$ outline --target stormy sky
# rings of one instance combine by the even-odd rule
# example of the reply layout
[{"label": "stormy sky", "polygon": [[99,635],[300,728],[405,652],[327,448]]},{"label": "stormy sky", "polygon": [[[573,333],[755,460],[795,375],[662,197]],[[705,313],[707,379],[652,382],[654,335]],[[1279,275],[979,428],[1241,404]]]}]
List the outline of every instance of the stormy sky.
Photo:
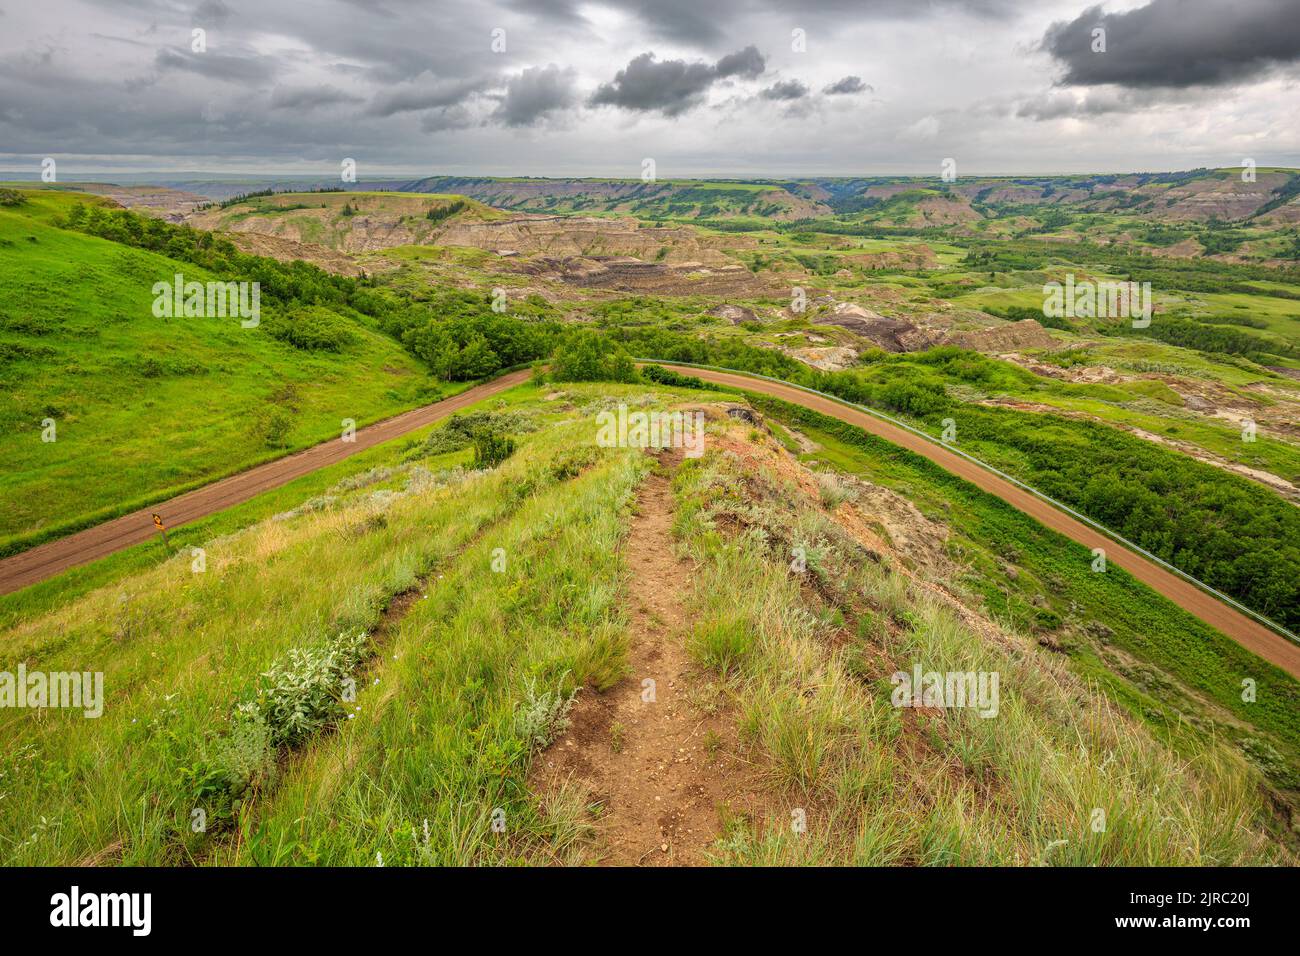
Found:
[{"label": "stormy sky", "polygon": [[80,172],[197,170],[217,172],[336,174],[343,158],[355,158],[359,177],[422,174],[639,176],[644,158],[654,158],[659,177],[935,173],[945,157],[956,159],[958,174],[1160,170],[1240,164],[1300,166],[1300,0],[1155,0],[1097,5],[1065,0],[466,0],[0,0],[0,169],[38,172],[43,156],[57,159],[63,180]]}]

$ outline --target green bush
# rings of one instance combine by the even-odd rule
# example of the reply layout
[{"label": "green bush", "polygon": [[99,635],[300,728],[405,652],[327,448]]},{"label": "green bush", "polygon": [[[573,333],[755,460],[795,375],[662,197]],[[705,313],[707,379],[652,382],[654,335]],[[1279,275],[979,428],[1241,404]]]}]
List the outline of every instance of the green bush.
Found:
[{"label": "green bush", "polygon": [[272,337],[305,351],[318,351],[341,352],[356,341],[356,337],[344,320],[334,313],[322,308],[303,308],[295,311],[286,316],[275,316],[264,319],[261,325]]},{"label": "green bush", "polygon": [[288,446],[288,437],[293,425],[293,420],[290,412],[283,408],[277,406],[266,409],[259,415],[257,423],[257,431],[266,446],[273,448],[281,448]]},{"label": "green bush", "polygon": [[487,430],[476,435],[474,439],[474,469],[490,469],[496,467],[510,457],[516,451],[516,444],[512,438],[492,430]]}]

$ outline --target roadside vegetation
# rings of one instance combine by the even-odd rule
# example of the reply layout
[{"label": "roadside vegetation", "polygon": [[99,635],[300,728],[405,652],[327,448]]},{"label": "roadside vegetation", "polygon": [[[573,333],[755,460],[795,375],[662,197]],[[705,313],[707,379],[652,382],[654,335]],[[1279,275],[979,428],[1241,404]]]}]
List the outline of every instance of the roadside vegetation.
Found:
[{"label": "roadside vegetation", "polygon": [[[620,554],[636,490],[653,463],[641,450],[596,448],[594,412],[620,400],[642,410],[718,400],[708,388],[599,384],[525,385],[415,436],[367,451],[365,460],[335,466],[327,484],[288,486],[247,505],[243,524],[214,527],[198,572],[189,545],[150,567],[126,564],[96,587],[17,612],[3,632],[4,668],[104,670],[105,714],[6,712],[0,773],[0,859],[9,863],[408,865],[583,862],[598,859],[600,818],[577,790],[532,790],[528,771],[539,753],[562,737],[574,700],[610,689],[626,676],[628,578]],[[696,569],[689,579],[692,631],[684,636],[706,694],[734,725],[774,807],[804,809],[808,832],[793,835],[787,808],[771,819],[739,817],[718,806],[713,861],[720,863],[1262,863],[1288,860],[1260,790],[1266,777],[1227,742],[1189,730],[1162,699],[1141,697],[1171,718],[1134,717],[1122,682],[1088,684],[1087,656],[1059,656],[989,602],[997,628],[979,625],[900,557],[867,559],[836,519],[858,499],[853,477],[823,476],[820,493],[787,488],[774,459],[745,466],[718,448],[678,470],[676,530]],[[890,706],[889,674],[916,659],[933,669],[1001,669],[1004,689],[996,721],[961,712],[905,714]],[[790,434],[779,426],[735,425],[710,432],[761,457]],[[473,435],[509,439],[514,454],[475,470]],[[936,493],[962,498],[917,465],[900,461],[925,503]],[[1294,738],[1295,707],[1282,704],[1270,740]],[[1003,539],[973,524],[971,554]],[[1273,675],[1258,670],[1262,702],[1280,692]],[[805,547],[807,574],[791,573],[789,548]],[[1095,808],[1105,812],[1106,830],[1093,830]],[[1040,567],[1023,555],[1025,579]]]},{"label": "roadside vegetation", "polygon": [[[730,864],[975,865],[1151,865],[1262,862],[1287,858],[1267,837],[1269,824],[1250,768],[1241,756],[1211,743],[1191,757],[1170,752],[1150,731],[1079,680],[1058,658],[1036,649],[1030,636],[1007,627],[978,630],[935,589],[913,579],[891,561],[862,561],[860,544],[808,497],[716,451],[683,467],[679,477],[679,529],[699,567],[694,652],[734,702],[741,735],[763,757],[772,781],[807,821],[803,833],[784,816],[761,825],[738,816],[729,820],[717,845],[717,861]],[[1002,682],[997,716],[982,717],[972,708],[912,711],[891,706],[894,671],[912,672],[914,664],[927,671],[1000,673]],[[805,582],[788,567],[793,546],[809,555]]]}]

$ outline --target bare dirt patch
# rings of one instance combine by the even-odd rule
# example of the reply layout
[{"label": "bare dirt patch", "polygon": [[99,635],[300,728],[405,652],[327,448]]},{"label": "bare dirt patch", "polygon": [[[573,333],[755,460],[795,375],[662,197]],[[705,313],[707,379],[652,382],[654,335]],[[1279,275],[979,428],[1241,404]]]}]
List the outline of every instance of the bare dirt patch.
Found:
[{"label": "bare dirt patch", "polygon": [[[572,711],[572,727],[535,760],[530,782],[534,791],[545,793],[571,781],[585,789],[598,811],[594,814],[598,859],[608,865],[700,865],[708,862],[707,849],[720,836],[722,814],[760,817],[763,804],[761,776],[741,755],[734,724],[720,705],[721,696],[692,665],[684,644],[689,625],[690,564],[676,557],[672,538],[673,498],[668,471],[676,467],[678,455],[660,457],[661,468],[643,483],[624,553],[629,572],[629,676],[603,694],[587,688]],[[646,681],[654,681],[651,697]]]}]

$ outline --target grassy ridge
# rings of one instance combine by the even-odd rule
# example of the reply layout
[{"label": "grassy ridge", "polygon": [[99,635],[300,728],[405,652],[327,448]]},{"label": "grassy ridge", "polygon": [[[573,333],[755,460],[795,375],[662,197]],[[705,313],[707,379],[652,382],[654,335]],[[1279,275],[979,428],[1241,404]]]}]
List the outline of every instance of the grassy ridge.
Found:
[{"label": "grassy ridge", "polygon": [[[988,635],[963,622],[951,606],[893,568],[855,559],[855,542],[810,499],[719,453],[685,465],[679,477],[679,531],[700,566],[693,649],[701,663],[713,670],[737,706],[740,731],[769,762],[772,779],[807,816],[807,833],[796,833],[784,817],[763,825],[732,818],[716,850],[719,861],[738,864],[1103,865],[1235,864],[1264,862],[1283,856],[1268,844],[1266,815],[1243,759],[1210,744],[1187,763],[1071,676],[1063,665],[1016,634]],[[1001,678],[997,713],[986,719],[970,707],[911,712],[891,706],[892,672],[915,666],[927,671],[999,673]],[[808,553],[808,585],[787,568],[789,543],[801,543]]]},{"label": "grassy ridge", "polygon": [[[619,553],[633,493],[650,464],[641,452],[593,447],[595,411],[616,400],[643,407],[711,399],[710,392],[634,385],[567,385],[549,401],[531,385],[490,403],[519,449],[491,472],[463,472],[469,449],[443,453],[442,424],[430,441],[398,441],[368,453],[367,470],[339,466],[328,487],[304,484],[270,493],[282,514],[206,542],[206,571],[194,573],[188,551],[144,571],[122,564],[108,586],[44,607],[28,606],[3,635],[0,668],[105,670],[106,707],[97,721],[65,712],[8,712],[0,726],[0,860],[10,863],[446,864],[581,861],[592,825],[583,795],[567,789],[537,795],[527,784],[536,748],[560,731],[572,687],[594,693],[620,679],[626,666],[625,571]],[[739,512],[768,530],[750,543],[731,544],[705,520],[715,503],[743,502],[745,486],[770,479],[716,456],[686,467],[679,482],[679,532],[701,566],[693,588],[698,628],[687,640],[700,662],[737,702],[736,720],[780,803],[808,807],[813,839],[791,844],[788,821],[768,829],[727,819],[716,856],[727,862],[1262,862],[1273,858],[1259,840],[1261,807],[1244,762],[1189,737],[1173,752],[1081,690],[1045,651],[1010,659],[907,589],[903,575],[884,576],[832,532],[813,506],[777,495]],[[899,744],[915,738],[870,669],[880,655],[920,653],[937,666],[1004,668],[1006,724],[951,715],[925,739],[922,758]],[[298,696],[312,674],[308,732],[286,745],[238,734],[237,704]],[[807,538],[826,587],[803,591],[779,558],[755,542],[785,540],[794,532]],[[1052,840],[1084,834],[1094,804],[1111,820],[1107,836],[1062,850]],[[311,667],[347,633],[364,637],[329,675]],[[358,684],[354,702],[339,695],[348,675]],[[191,829],[196,809],[206,811],[206,832]],[[1166,787],[1155,818],[1152,780]],[[504,813],[507,836],[491,831],[496,812]],[[1275,687],[1261,674],[1261,700]],[[852,649],[833,635],[855,634]]]},{"label": "grassy ridge", "polygon": [[[585,683],[604,688],[623,675],[627,639],[618,599],[620,563],[616,548],[624,529],[629,496],[647,464],[639,454],[618,453],[566,483],[529,498],[514,519],[482,538],[446,576],[430,585],[428,600],[417,603],[391,639],[391,657],[383,663],[377,701],[339,736],[325,740],[292,769],[281,789],[242,820],[239,844],[224,847],[213,862],[263,865],[275,863],[384,864],[457,865],[563,859],[584,828],[581,804],[564,797],[539,804],[527,791],[525,777],[535,745],[520,714],[542,714],[544,739],[550,739],[568,689]],[[575,442],[575,430],[566,427],[542,440],[550,455]],[[501,812],[509,837],[491,831],[493,812]],[[506,561],[502,573],[491,570],[496,548]],[[529,465],[546,471],[545,458]]]},{"label": "grassy ridge", "polygon": [[[152,285],[179,273],[198,282],[216,278],[197,266],[45,224],[79,197],[55,193],[31,193],[22,207],[0,209],[0,414],[13,425],[0,436],[0,453],[9,465],[0,479],[0,493],[8,504],[0,518],[0,552],[17,550],[52,536],[129,510],[266,459],[340,434],[344,417],[362,425],[431,398],[430,381],[418,362],[396,343],[354,314],[333,313],[351,332],[351,345],[339,353],[299,349],[269,336],[264,328],[243,329],[238,319],[154,318]],[[56,422],[57,442],[42,442],[42,422],[49,417]],[[276,321],[276,308],[263,302],[263,324]]]},{"label": "grassy ridge", "polygon": [[[838,466],[900,489],[924,507],[943,510],[945,522],[972,545],[964,557],[972,562],[974,573],[969,583],[986,601],[992,611],[1029,628],[1045,619],[1028,599],[1034,591],[1050,600],[1055,618],[1045,620],[1052,631],[1064,623],[1075,641],[1068,648],[1087,673],[1101,679],[1115,669],[1128,680],[1115,688],[1141,716],[1168,733],[1178,732],[1184,710],[1200,711],[1206,698],[1230,717],[1219,729],[1249,748],[1252,738],[1266,742],[1284,755],[1272,770],[1279,785],[1300,788],[1300,683],[1175,606],[1113,565],[1104,574],[1092,573],[1090,551],[1045,528],[1011,506],[952,475],[927,460],[837,420],[764,396],[750,395],[751,403],[805,429],[826,445],[819,455]],[[1260,688],[1256,702],[1242,701],[1242,680],[1253,678]],[[987,552],[1022,569],[1014,585]],[[1091,622],[1104,623],[1100,638],[1086,639]]]},{"label": "grassy ridge", "polygon": [[[497,471],[481,476],[428,471],[417,462],[345,479],[321,499],[207,545],[206,571],[193,573],[189,553],[16,625],[5,635],[4,667],[10,670],[22,659],[32,670],[103,670],[107,703],[103,717],[93,721],[61,711],[41,721],[28,711],[6,712],[2,729],[6,743],[0,788],[8,809],[0,825],[0,853],[7,862],[72,862],[101,855],[119,863],[177,862],[209,852],[205,836],[189,831],[193,809],[206,809],[216,835],[224,813],[240,813],[247,800],[275,785],[275,764],[256,760],[233,804],[203,797],[215,772],[231,775],[243,765],[224,743],[235,703],[256,693],[259,675],[292,651],[318,648],[338,634],[358,630],[374,633],[390,600],[448,561],[476,536],[531,501],[546,485],[568,479],[550,470],[557,447],[547,434],[545,467],[538,471],[534,455],[521,453]],[[363,693],[357,698],[363,708],[373,699]]]}]

